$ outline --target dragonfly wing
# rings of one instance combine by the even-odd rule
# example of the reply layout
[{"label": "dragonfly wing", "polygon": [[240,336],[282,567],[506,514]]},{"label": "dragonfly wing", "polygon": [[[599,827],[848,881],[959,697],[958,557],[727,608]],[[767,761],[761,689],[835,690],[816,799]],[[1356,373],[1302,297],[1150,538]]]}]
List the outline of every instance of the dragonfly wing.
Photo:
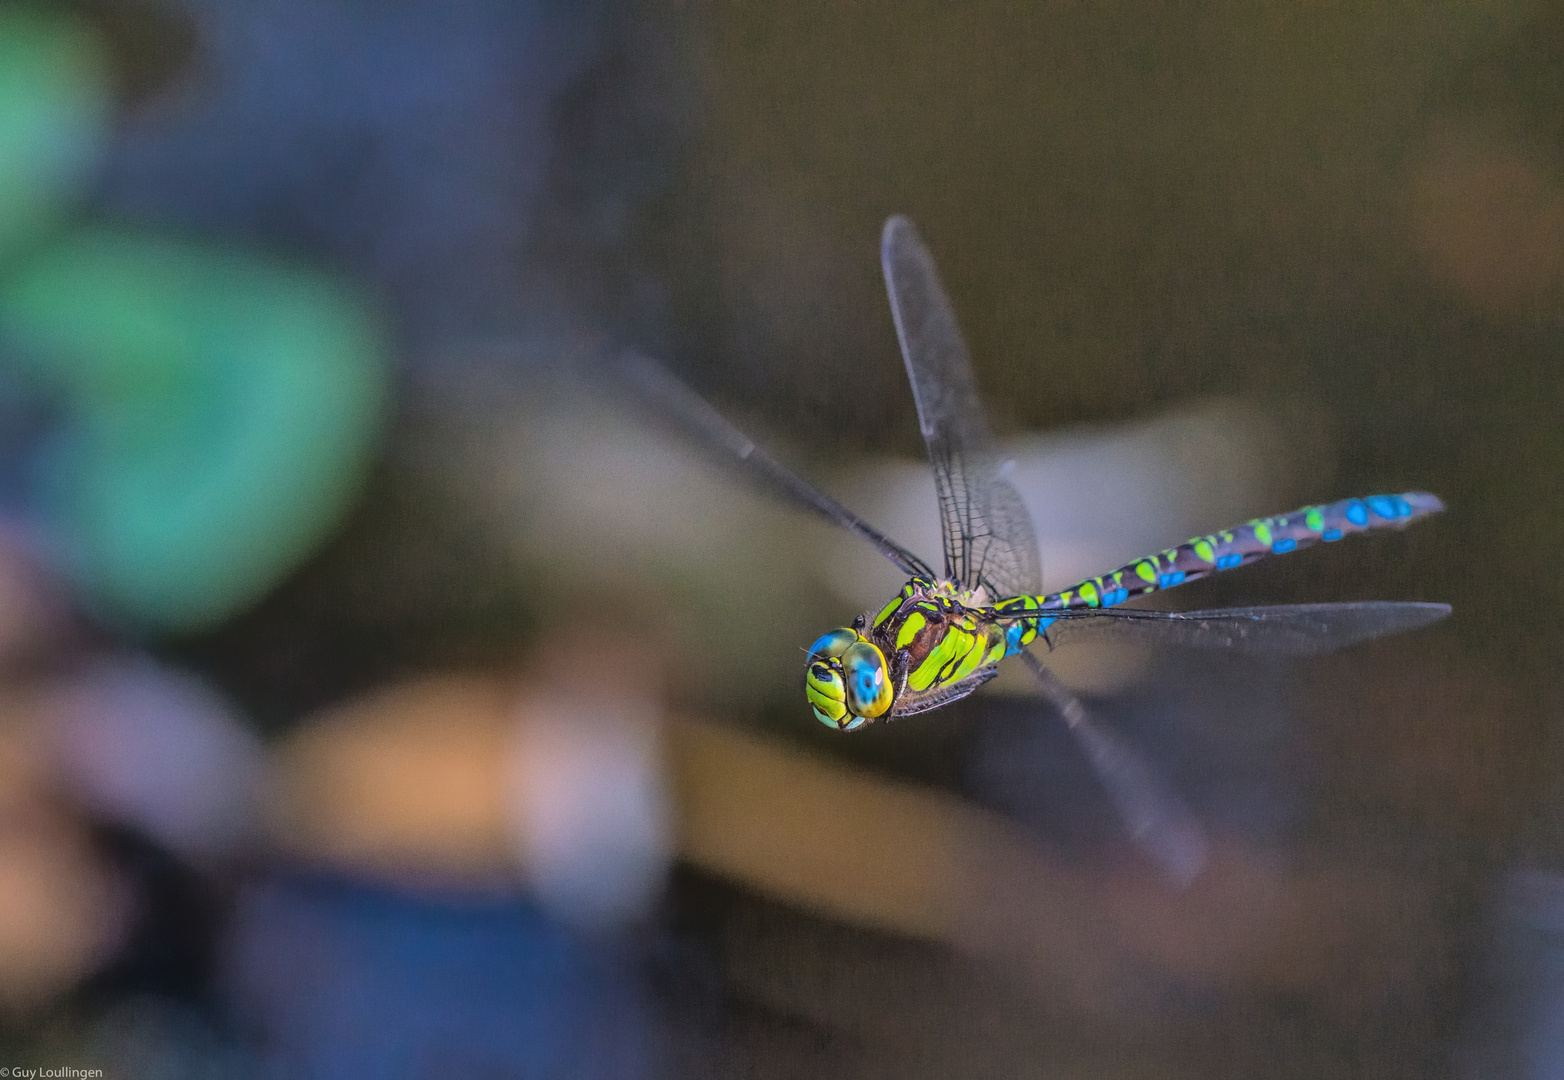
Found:
[{"label": "dragonfly wing", "polygon": [[1047,639],[1056,644],[1093,639],[1115,639],[1161,646],[1220,649],[1242,654],[1307,656],[1324,653],[1390,634],[1412,630],[1436,622],[1451,613],[1449,604],[1378,601],[1244,607],[1192,612],[1169,612],[1128,609],[1105,609],[1067,613],[1047,629]]},{"label": "dragonfly wing", "polygon": [[806,510],[813,511],[867,541],[908,575],[932,580],[936,576],[925,562],[764,452],[704,400],[657,361],[632,352],[621,353],[615,367],[641,396],[650,400],[694,432],[703,441],[734,461],[760,484]]},{"label": "dragonfly wing", "polygon": [[903,691],[898,697],[891,714],[898,717],[912,715],[944,706],[969,695],[998,674],[998,667],[991,667],[979,671],[959,681],[938,686],[926,691]]},{"label": "dragonfly wing", "polygon": [[1094,723],[1081,701],[1033,654],[1024,651],[1019,654],[1037,678],[1045,696],[1055,706],[1084,751],[1135,842],[1169,879],[1183,887],[1193,881],[1206,863],[1208,846],[1204,829],[1187,806],[1140,753],[1109,730]]},{"label": "dragonfly wing", "polygon": [[1041,578],[1035,534],[1030,516],[1012,484],[1001,476],[994,437],[984,414],[952,306],[939,280],[932,258],[908,219],[896,215],[887,221],[882,238],[882,264],[898,335],[936,481],[946,559],[946,576],[968,588],[987,587],[993,596],[1029,595],[1041,591]]}]

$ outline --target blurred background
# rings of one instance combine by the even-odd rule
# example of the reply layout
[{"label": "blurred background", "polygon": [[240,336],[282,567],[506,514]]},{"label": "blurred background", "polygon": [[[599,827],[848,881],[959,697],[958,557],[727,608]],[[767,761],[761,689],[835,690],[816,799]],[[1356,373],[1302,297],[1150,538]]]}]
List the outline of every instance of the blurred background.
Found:
[{"label": "blurred background", "polygon": [[[1564,577],[1550,569],[1564,507],[1564,18],[1549,4],[864,4],[809,8],[652,0],[43,0],[0,4],[0,1062],[129,1076],[1564,1077],[1564,759],[1556,732]],[[1245,518],[1367,492],[1437,491],[1450,511],[1405,533],[1321,548],[1171,593],[1177,607],[1376,598],[1449,601],[1456,615],[1439,627],[1307,662],[1062,648],[1050,665],[1191,804],[1212,835],[1210,865],[1183,890],[1144,863],[1064,727],[1009,677],[958,705],[844,738],[813,721],[798,686],[803,647],[900,587],[894,567],[760,494],[610,378],[606,358],[627,345],[659,357],[756,439],[927,558],[939,552],[933,496],[878,268],[879,227],[891,212],[918,222],[963,322],[978,380],[1038,526],[1049,589]]]}]

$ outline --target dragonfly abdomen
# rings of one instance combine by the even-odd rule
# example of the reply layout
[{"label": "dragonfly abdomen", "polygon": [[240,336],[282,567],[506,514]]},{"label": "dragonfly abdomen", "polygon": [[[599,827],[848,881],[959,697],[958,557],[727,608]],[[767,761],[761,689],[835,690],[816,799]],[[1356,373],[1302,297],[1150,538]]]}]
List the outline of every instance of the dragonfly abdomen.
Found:
[{"label": "dragonfly abdomen", "polygon": [[1195,538],[1160,553],[1137,560],[1109,574],[1085,580],[1061,592],[1039,597],[1012,597],[995,605],[995,612],[1002,616],[1022,611],[1039,610],[1039,617],[1014,620],[1007,629],[1007,655],[1020,651],[1054,620],[1041,612],[1115,606],[1131,598],[1178,585],[1269,557],[1374,529],[1399,528],[1444,508],[1439,499],[1429,493],[1414,492],[1396,495],[1376,495],[1303,508],[1277,516],[1252,520],[1235,528]]}]

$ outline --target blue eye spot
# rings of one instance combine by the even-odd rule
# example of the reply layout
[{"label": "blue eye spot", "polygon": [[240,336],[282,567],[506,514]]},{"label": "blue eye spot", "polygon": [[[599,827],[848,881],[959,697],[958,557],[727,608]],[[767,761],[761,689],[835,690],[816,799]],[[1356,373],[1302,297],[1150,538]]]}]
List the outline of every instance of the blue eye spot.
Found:
[{"label": "blue eye spot", "polygon": [[1272,552],[1278,554],[1290,552],[1296,548],[1296,540],[1292,538],[1284,538],[1276,541],[1272,546]]},{"label": "blue eye spot", "polygon": [[841,656],[845,649],[856,641],[857,633],[849,629],[841,628],[824,634],[811,645],[809,652],[812,659]]},{"label": "blue eye spot", "polygon": [[841,660],[846,684],[845,698],[848,711],[855,715],[872,718],[880,716],[891,707],[894,697],[883,655],[874,644],[866,640],[860,640],[845,651]]}]

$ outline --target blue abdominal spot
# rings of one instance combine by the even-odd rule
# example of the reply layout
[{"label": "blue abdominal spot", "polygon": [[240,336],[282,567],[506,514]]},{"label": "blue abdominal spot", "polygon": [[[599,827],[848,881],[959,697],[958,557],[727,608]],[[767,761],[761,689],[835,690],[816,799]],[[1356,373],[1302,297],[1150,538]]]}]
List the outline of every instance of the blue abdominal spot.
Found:
[{"label": "blue abdominal spot", "polygon": [[1224,570],[1238,566],[1242,561],[1243,557],[1241,553],[1230,553],[1220,556],[1216,561],[1216,566],[1218,570]]},{"label": "blue abdominal spot", "polygon": [[1040,633],[1057,620],[1053,618],[1039,618],[1034,623],[1020,622],[1013,623],[1006,629],[1005,636],[1006,648],[1005,655],[1009,656],[1020,652],[1024,647],[1022,640],[1029,627]]},{"label": "blue abdominal spot", "polygon": [[[1184,582],[1186,575],[1184,571],[1175,571],[1161,574],[1158,580],[1159,587],[1164,589],[1174,587]],[[1217,564],[1221,569],[1221,562]]]},{"label": "blue abdominal spot", "polygon": [[1286,553],[1295,549],[1297,545],[1295,539],[1291,538],[1284,538],[1276,541],[1272,546],[1272,552],[1278,554]]}]

